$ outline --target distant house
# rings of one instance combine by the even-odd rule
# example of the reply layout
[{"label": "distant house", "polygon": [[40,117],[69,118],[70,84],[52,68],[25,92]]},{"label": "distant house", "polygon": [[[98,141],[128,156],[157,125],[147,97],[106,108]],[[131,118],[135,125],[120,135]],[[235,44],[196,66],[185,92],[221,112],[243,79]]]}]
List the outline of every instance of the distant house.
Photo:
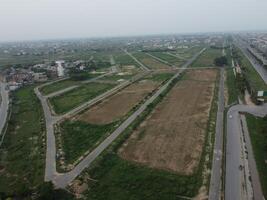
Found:
[{"label": "distant house", "polygon": [[57,71],[58,77],[63,77],[64,75],[64,66],[63,66],[65,62],[63,61],[57,61],[55,62],[57,66]]},{"label": "distant house", "polygon": [[46,74],[44,73],[33,73],[33,78],[35,82],[44,82],[48,80],[46,79],[48,79]]},{"label": "distant house", "polygon": [[266,102],[267,100],[267,91],[258,91],[257,96],[257,100],[260,102]]}]

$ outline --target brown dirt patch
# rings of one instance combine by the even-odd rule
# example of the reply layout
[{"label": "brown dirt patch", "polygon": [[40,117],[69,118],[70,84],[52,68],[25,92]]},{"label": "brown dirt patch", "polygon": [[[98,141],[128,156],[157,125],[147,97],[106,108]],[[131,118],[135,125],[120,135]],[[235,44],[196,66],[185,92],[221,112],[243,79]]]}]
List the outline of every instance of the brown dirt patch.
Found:
[{"label": "brown dirt patch", "polygon": [[141,59],[141,62],[149,67],[153,69],[170,69],[170,66],[169,66],[158,61],[152,58],[143,58],[145,59]]},{"label": "brown dirt patch", "polygon": [[[169,93],[164,100],[156,107],[154,111],[138,128],[124,144],[119,151],[119,155],[125,159],[147,165],[154,168],[163,169],[185,174],[192,174],[199,163],[205,138],[206,129],[211,105],[217,72],[213,70],[201,70],[201,72],[194,70],[187,72],[188,77],[192,77],[200,81],[184,80],[180,81]],[[202,81],[208,79],[213,81]]]},{"label": "brown dirt patch", "polygon": [[140,81],[129,86],[116,94],[105,100],[101,103],[91,108],[87,111],[78,116],[78,119],[89,123],[96,124],[107,124],[119,119],[125,115],[136,105],[147,95],[157,87],[159,83],[157,83],[152,81],[146,80],[144,81]]},{"label": "brown dirt patch", "polygon": [[217,71],[219,70],[215,69],[208,69],[210,70],[205,69],[201,69],[199,70],[189,70],[187,74],[186,75],[187,79],[189,79],[199,81],[215,81],[217,76]]}]

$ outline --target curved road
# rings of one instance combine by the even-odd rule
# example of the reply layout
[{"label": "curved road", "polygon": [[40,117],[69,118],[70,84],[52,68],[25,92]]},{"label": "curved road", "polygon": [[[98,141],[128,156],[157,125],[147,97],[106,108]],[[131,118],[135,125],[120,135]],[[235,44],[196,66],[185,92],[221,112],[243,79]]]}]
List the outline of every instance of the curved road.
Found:
[{"label": "curved road", "polygon": [[[262,200],[263,198],[261,187],[254,157],[252,149],[244,115],[241,116],[240,113],[249,113],[255,116],[264,117],[267,113],[267,104],[260,106],[240,105],[236,105],[230,108],[227,114],[227,131],[226,154],[226,172],[225,195],[225,200],[251,199],[252,194],[255,200]],[[246,146],[247,156],[244,155],[243,146]],[[251,184],[249,178],[247,177],[251,176]],[[250,191],[251,187],[253,191]],[[248,169],[245,167],[248,166]]]}]

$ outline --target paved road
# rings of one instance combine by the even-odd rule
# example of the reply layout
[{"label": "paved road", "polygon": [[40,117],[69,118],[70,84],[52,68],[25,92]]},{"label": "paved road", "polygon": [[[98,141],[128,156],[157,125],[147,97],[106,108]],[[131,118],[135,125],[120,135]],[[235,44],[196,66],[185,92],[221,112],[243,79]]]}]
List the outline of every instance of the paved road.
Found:
[{"label": "paved road", "polygon": [[[58,174],[56,170],[56,146],[54,132],[54,124],[67,117],[69,117],[92,105],[109,96],[113,94],[124,87],[125,87],[131,83],[131,82],[143,77],[148,73],[146,72],[136,76],[130,81],[123,82],[123,83],[91,100],[87,102],[65,114],[60,116],[53,116],[50,108],[47,101],[47,97],[43,96],[42,95],[38,89],[44,86],[42,85],[34,89],[35,93],[40,100],[43,108],[46,122],[47,137],[46,139],[47,143],[46,158],[45,177],[45,181],[53,181],[56,176],[57,178]],[[47,85],[47,82],[46,84],[43,85]]]},{"label": "paved road", "polygon": [[221,171],[222,163],[223,142],[224,118],[224,70],[225,69],[221,68],[220,73],[220,79],[218,99],[218,107],[216,123],[216,130],[214,148],[213,160],[212,167],[210,184],[209,195],[209,200],[217,200],[221,199],[221,183],[222,169]]},{"label": "paved road", "polygon": [[130,53],[126,50],[123,51],[132,58],[135,62],[139,64],[142,70],[146,71],[150,71],[151,70],[147,67],[136,58]]},{"label": "paved road", "polygon": [[[163,86],[151,97],[136,111],[125,121],[107,138],[97,147],[88,155],[71,171],[65,174],[61,174],[55,178],[54,183],[57,187],[64,188],[81,173],[85,168],[89,167],[92,162],[122,133],[146,108],[151,103],[165,90],[172,81],[174,79],[178,77],[185,69],[183,69],[178,72]],[[185,68],[191,64],[205,49],[202,50],[202,51],[197,54],[192,58],[184,64],[183,68]]]},{"label": "paved road", "polygon": [[267,84],[267,68],[266,68],[259,63],[251,54],[248,50],[247,51],[248,46],[247,44],[239,40],[238,39],[236,43],[239,48],[240,48],[244,55],[245,55],[252,65],[256,70],[259,74],[266,84]]},{"label": "paved road", "polygon": [[[136,111],[125,121],[107,138],[78,164],[74,168],[73,170],[67,173],[61,174],[57,173],[56,168],[56,146],[53,125],[63,118],[65,116],[56,117],[52,116],[46,98],[42,96],[37,88],[35,88],[35,92],[37,96],[40,100],[43,107],[44,112],[46,121],[47,135],[47,145],[46,158],[45,177],[45,181],[52,181],[56,187],[63,188],[65,187],[73,180],[86,168],[94,161],[96,157],[104,151],[123,131],[143,112],[150,103],[154,101],[154,99],[158,97],[168,86],[174,78],[178,77],[185,69],[181,69],[163,86],[151,97]],[[183,68],[185,68],[191,64],[205,49],[204,49],[198,53],[184,64]],[[96,98],[103,98],[101,96]]]},{"label": "paved road", "polygon": [[8,91],[6,89],[6,83],[2,82],[0,82],[1,97],[0,114],[0,134],[1,138],[0,145],[0,147],[4,138],[3,128],[4,128],[7,118],[8,114],[9,102],[9,98]]},{"label": "paved road", "polygon": [[[227,200],[248,199],[249,195],[246,185],[250,183],[246,183],[247,178],[248,174],[245,174],[243,169],[242,171],[239,166],[244,166],[244,159],[246,159],[242,153],[243,140],[241,140],[244,128],[246,130],[244,119],[241,126],[241,123],[242,118],[239,113],[242,112],[249,113],[261,117],[265,116],[267,113],[267,104],[260,106],[240,105],[236,105],[230,108],[227,114],[227,131],[226,154],[226,172],[225,195],[225,199]],[[246,145],[249,159],[248,160],[249,168],[252,181],[253,190],[254,194],[254,199],[263,199],[260,185],[255,162],[252,149],[249,137],[245,130]]]}]

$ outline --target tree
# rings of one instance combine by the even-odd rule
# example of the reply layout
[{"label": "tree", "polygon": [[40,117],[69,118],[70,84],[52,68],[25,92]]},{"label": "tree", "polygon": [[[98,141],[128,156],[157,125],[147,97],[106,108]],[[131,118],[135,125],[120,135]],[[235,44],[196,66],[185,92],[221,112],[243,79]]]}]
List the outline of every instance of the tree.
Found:
[{"label": "tree", "polygon": [[220,66],[221,67],[228,64],[228,60],[227,60],[226,56],[222,56],[222,57],[215,58],[214,63],[216,66]]}]

